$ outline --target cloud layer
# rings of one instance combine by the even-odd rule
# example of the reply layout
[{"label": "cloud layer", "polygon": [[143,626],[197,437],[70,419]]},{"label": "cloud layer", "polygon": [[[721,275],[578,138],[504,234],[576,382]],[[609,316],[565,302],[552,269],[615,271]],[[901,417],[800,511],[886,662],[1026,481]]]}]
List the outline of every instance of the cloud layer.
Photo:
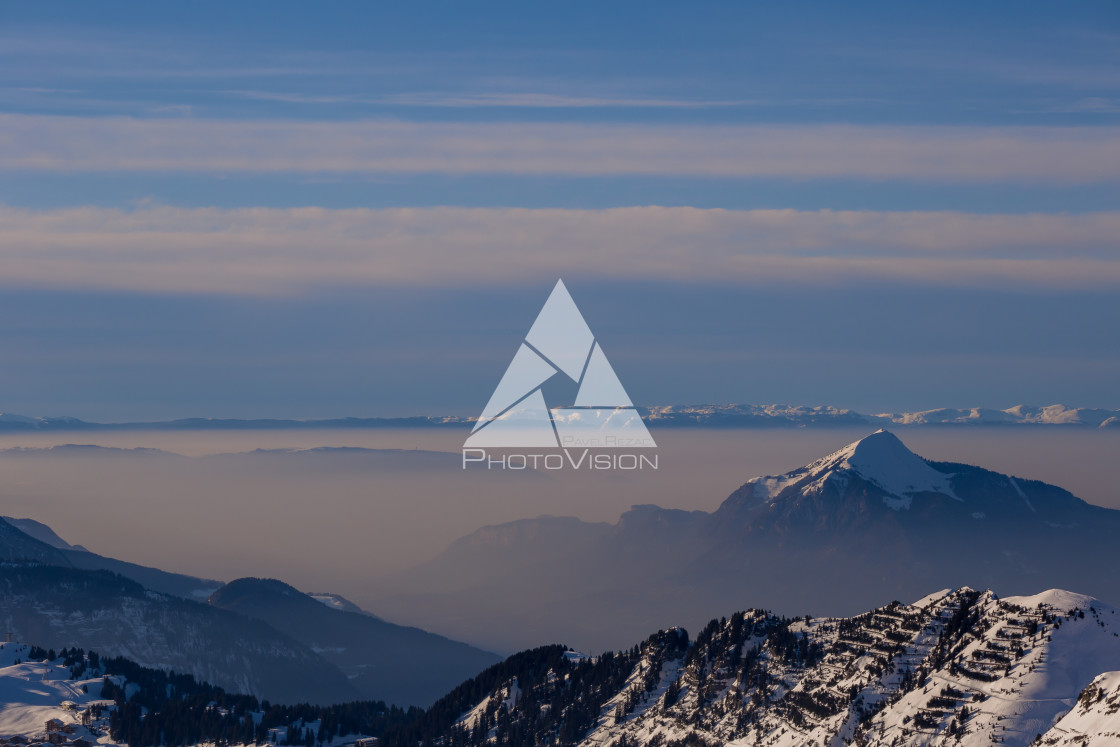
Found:
[{"label": "cloud layer", "polygon": [[704,177],[846,178],[880,180],[996,182],[1020,180],[1071,183],[1114,181],[1120,173],[1120,129],[1109,127],[914,127],[823,125],[767,126],[698,126],[524,123],[444,123],[371,120],[342,122],[246,121],[173,118],[77,117],[0,114],[0,169],[62,172],[117,171],[223,173],[396,173],[600,175],[672,175]]},{"label": "cloud layer", "polygon": [[159,292],[275,294],[334,287],[493,285],[520,281],[549,282],[558,276],[744,284],[834,284],[888,281],[958,287],[1064,289],[1115,288],[1120,281],[1120,213],[989,215],[948,212],[729,210],[676,207],[635,207],[594,210],[495,208],[404,208],[394,209],[254,208],[232,209],[146,206],[128,210],[89,207],[42,210],[0,207],[0,280],[6,287],[64,287]]}]

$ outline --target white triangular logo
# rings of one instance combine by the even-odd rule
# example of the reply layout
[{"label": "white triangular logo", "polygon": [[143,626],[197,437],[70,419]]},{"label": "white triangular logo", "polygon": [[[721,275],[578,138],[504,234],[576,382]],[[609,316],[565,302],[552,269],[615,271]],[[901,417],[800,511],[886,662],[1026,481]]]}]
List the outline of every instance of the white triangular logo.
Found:
[{"label": "white triangular logo", "polygon": [[605,406],[626,407],[633,407],[629,398],[597,342],[593,348],[576,397],[575,407],[601,407]]},{"label": "white triangular logo", "polygon": [[[464,446],[490,448],[542,447],[652,447],[656,445],[575,303],[561,280],[557,283],[477,421]],[[579,385],[574,406],[549,408],[540,387],[555,375],[564,375]]]}]

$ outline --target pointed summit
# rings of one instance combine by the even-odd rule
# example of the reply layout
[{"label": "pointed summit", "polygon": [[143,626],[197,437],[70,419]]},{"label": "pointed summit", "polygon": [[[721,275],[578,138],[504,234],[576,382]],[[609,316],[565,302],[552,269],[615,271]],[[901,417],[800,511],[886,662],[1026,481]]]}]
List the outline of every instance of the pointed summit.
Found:
[{"label": "pointed summit", "polygon": [[923,492],[935,492],[955,497],[950,484],[950,476],[934,469],[922,458],[908,449],[902,441],[889,431],[881,429],[874,433],[849,445],[822,461],[833,461],[832,469],[853,472],[874,483],[888,493],[901,497]]},{"label": "pointed summit", "polygon": [[873,468],[877,464],[888,462],[902,462],[911,463],[915,460],[922,462],[921,457],[915,454],[894,434],[884,429],[879,429],[873,433],[849,444],[835,454],[843,454],[845,459],[854,467],[861,465],[866,465]]},{"label": "pointed summit", "polygon": [[939,493],[959,500],[951,487],[951,476],[933,468],[921,457],[911,451],[891,432],[881,429],[872,434],[849,444],[840,450],[784,475],[755,478],[747,483],[755,486],[756,493],[772,499],[793,486],[802,491],[817,491],[829,480],[844,480],[854,475],[875,485],[888,495],[883,499],[893,509],[909,508],[912,495],[928,492]]}]

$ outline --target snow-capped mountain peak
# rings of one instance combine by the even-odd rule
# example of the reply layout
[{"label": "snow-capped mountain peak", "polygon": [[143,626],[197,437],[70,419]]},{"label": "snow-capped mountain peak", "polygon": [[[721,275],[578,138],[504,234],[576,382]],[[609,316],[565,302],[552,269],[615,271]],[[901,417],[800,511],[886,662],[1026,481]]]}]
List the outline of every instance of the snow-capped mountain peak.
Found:
[{"label": "snow-capped mountain peak", "polygon": [[923,459],[909,450],[901,440],[887,430],[882,429],[804,467],[784,475],[755,478],[747,482],[756,486],[755,494],[772,500],[794,485],[803,492],[819,493],[828,480],[844,483],[857,476],[875,485],[886,494],[883,499],[887,506],[897,510],[910,507],[912,497],[917,494],[929,492],[941,494],[959,500],[951,487],[951,475],[936,470]]},{"label": "snow-capped mountain peak", "polygon": [[854,472],[871,481],[893,496],[906,497],[923,492],[933,492],[955,497],[950,482],[950,476],[934,469],[923,459],[908,449],[898,438],[888,431],[881,429],[873,434],[850,445],[843,450],[845,457],[838,468]]}]

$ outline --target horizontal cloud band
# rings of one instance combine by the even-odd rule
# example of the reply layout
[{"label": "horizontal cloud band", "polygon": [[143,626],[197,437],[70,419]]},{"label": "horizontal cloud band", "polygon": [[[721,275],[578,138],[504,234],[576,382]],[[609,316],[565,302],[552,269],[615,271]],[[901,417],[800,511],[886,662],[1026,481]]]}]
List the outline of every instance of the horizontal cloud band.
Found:
[{"label": "horizontal cloud band", "polygon": [[679,207],[637,207],[591,210],[496,208],[406,208],[392,209],[254,208],[232,209],[149,206],[128,210],[87,207],[45,210],[0,207],[0,285],[132,290],[145,292],[286,293],[335,286],[451,286],[465,283],[490,285],[518,281],[549,282],[562,275],[609,279],[731,283],[845,283],[883,280],[934,284],[1044,288],[1120,288],[1120,213],[983,215],[949,212],[905,212],[761,210],[741,211]]},{"label": "horizontal cloud band", "polygon": [[988,181],[1037,180],[1052,183],[1080,183],[1116,180],[1120,170],[1120,129],[1108,127],[925,127],[821,125],[771,126],[683,126],[529,123],[446,123],[390,121],[298,122],[82,117],[0,114],[0,168],[64,172],[155,171],[210,173],[397,173],[597,175],[670,175],[723,178],[729,177],[830,178],[932,181]]}]

